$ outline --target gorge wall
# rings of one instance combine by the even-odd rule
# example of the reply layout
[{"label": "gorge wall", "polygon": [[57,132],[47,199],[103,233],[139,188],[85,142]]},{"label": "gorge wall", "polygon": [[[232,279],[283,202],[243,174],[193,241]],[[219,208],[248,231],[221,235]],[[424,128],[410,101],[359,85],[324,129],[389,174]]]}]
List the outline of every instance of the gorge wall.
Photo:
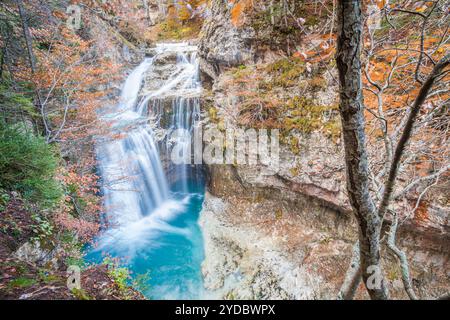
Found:
[{"label": "gorge wall", "polygon": [[[336,299],[350,262],[352,247],[358,236],[357,226],[346,195],[343,147],[340,136],[340,123],[337,113],[337,74],[332,59],[318,62],[298,55],[291,58],[293,50],[306,52],[315,50],[327,56],[327,48],[320,39],[305,39],[296,31],[281,33],[276,24],[261,25],[260,15],[244,14],[244,22],[238,25],[234,24],[231,9],[224,1],[214,0],[211,5],[211,14],[205,21],[199,42],[201,65],[205,81],[210,81],[211,90],[205,94],[203,104],[205,127],[228,128],[251,127],[250,122],[258,128],[280,129],[280,169],[275,171],[268,166],[224,165],[208,165],[208,190],[200,220],[204,235],[206,257],[202,269],[207,289],[224,290],[224,299]],[[429,206],[429,217],[425,222],[415,216],[405,219],[398,231],[398,245],[405,250],[409,259],[415,290],[421,298],[430,298],[445,294],[449,286],[449,243],[448,209],[436,201]],[[407,298],[403,288],[399,264],[394,256],[386,252],[383,263],[393,298]],[[308,25],[308,17],[298,11],[297,21],[305,22],[312,34],[318,26]],[[357,298],[368,298],[362,283],[358,289]],[[399,202],[394,205],[401,213],[406,211],[403,203]],[[254,106],[263,104],[269,107],[259,109]]]}]

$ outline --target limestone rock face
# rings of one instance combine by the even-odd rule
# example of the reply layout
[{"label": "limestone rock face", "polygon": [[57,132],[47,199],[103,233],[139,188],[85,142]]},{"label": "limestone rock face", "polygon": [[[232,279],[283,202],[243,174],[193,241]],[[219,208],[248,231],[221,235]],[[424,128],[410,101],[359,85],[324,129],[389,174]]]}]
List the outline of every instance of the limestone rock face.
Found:
[{"label": "limestone rock face", "polygon": [[201,59],[201,67],[204,72],[214,79],[227,67],[231,67],[253,62],[255,57],[255,52],[252,47],[252,43],[255,38],[255,33],[253,29],[248,27],[240,28],[236,28],[231,21],[231,8],[222,1],[214,1],[211,3],[211,11],[205,21],[202,31],[203,36],[201,37],[199,45],[199,52]]},{"label": "limestone rock face", "polygon": [[160,66],[162,66],[176,63],[177,57],[176,52],[164,52],[166,53],[157,54],[153,62],[153,65]]},{"label": "limestone rock face", "polygon": [[[233,179],[240,182],[246,189],[262,189],[266,188],[280,190],[286,198],[290,193],[304,195],[320,202],[325,206],[346,214],[350,213],[350,205],[346,194],[345,181],[345,169],[343,145],[339,139],[335,141],[325,136],[323,132],[316,131],[306,134],[293,130],[287,130],[296,142],[293,149],[291,144],[282,142],[282,134],[279,135],[280,142],[278,162],[276,166],[270,165],[264,165],[260,162],[256,165],[234,165],[230,170],[234,175]],[[215,81],[212,90],[211,108],[215,110],[217,119],[214,123],[205,111],[205,126],[222,126],[228,129],[245,129],[239,123],[239,104],[241,98],[233,88],[229,88],[227,84],[233,81],[232,77],[226,72],[219,75]],[[335,103],[337,95],[337,86],[329,79],[326,86],[318,91],[310,92],[305,92],[298,88],[280,89],[280,91],[288,91],[287,95],[305,97],[322,105],[331,105]],[[214,176],[211,180],[211,192],[216,195],[226,196],[235,189],[223,187],[221,183],[222,179],[218,176],[219,182],[214,184]],[[299,82],[307,82],[311,75],[305,70],[305,74],[301,76]],[[247,157],[249,152],[247,148],[238,152],[245,152]],[[252,149],[258,148],[252,145]]]},{"label": "limestone rock face", "polygon": [[[281,224],[276,228],[268,227],[264,232],[259,225],[263,221],[270,218],[264,214],[259,221],[253,219],[251,212],[242,212],[241,217],[235,216],[236,212],[230,207],[237,207],[241,209],[249,209],[252,205],[233,200],[222,200],[207,193],[201,214],[200,221],[204,236],[206,257],[202,265],[202,271],[204,276],[206,289],[219,291],[223,295],[219,298],[232,299],[298,299],[333,298],[329,287],[318,270],[314,270],[311,266],[317,267],[321,265],[317,258],[313,264],[301,263],[306,259],[311,248],[308,243],[299,244],[296,250],[285,250],[286,235],[281,232],[283,228]],[[261,205],[258,209],[258,213],[269,213]],[[298,239],[308,236],[305,232],[298,235]],[[281,219],[277,222],[282,223]]]},{"label": "limestone rock face", "polygon": [[289,56],[296,50],[301,40],[300,28],[292,27],[298,22],[290,21],[269,21],[267,7],[274,1],[262,0],[254,3],[257,14],[250,14],[244,10],[242,22],[233,23],[232,14],[233,5],[229,1],[213,0],[210,4],[209,11],[204,22],[199,43],[199,53],[201,60],[200,66],[203,72],[209,75],[212,79],[216,79],[226,68],[270,61],[274,60],[277,56],[285,54]]}]

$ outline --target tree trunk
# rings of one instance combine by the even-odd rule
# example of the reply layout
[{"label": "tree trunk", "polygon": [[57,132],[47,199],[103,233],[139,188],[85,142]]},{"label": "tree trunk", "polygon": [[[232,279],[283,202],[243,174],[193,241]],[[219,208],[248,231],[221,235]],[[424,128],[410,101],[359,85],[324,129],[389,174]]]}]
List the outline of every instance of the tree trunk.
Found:
[{"label": "tree trunk", "polygon": [[338,31],[336,61],[339,73],[340,91],[340,103],[339,107],[343,131],[343,137],[345,149],[345,157],[347,173],[347,189],[350,202],[359,225],[359,236],[361,271],[363,280],[371,299],[388,299],[388,293],[381,267],[380,244],[381,221],[369,192],[369,177],[366,147],[364,110],[363,101],[361,67],[361,61],[360,56],[361,52],[363,27],[361,5],[360,0],[339,0],[338,9]]},{"label": "tree trunk", "polygon": [[27,16],[22,0],[16,0],[16,3],[18,7],[22,25],[23,32],[26,44],[30,65],[32,72],[35,73],[36,69],[36,60],[33,51],[32,45],[32,41],[31,32],[30,34],[27,18]]},{"label": "tree trunk", "polygon": [[3,73],[5,61],[6,49],[7,51],[6,43],[5,45],[2,49],[0,60],[0,81],[1,81],[3,77]]},{"label": "tree trunk", "polygon": [[[32,44],[32,39],[28,24],[27,18],[27,14],[23,4],[22,0],[15,0],[18,7],[24,36],[30,64],[31,71],[32,75],[36,73],[36,59],[34,55]],[[43,107],[41,95],[38,87],[35,87],[36,101],[36,106],[37,112],[41,114],[43,125],[44,123],[47,139],[51,133],[50,129],[49,129],[45,118],[46,116]]]},{"label": "tree trunk", "polygon": [[147,24],[149,26],[153,25],[152,24],[150,13],[150,7],[148,1],[149,0],[142,0],[143,2],[144,9],[146,14]]}]

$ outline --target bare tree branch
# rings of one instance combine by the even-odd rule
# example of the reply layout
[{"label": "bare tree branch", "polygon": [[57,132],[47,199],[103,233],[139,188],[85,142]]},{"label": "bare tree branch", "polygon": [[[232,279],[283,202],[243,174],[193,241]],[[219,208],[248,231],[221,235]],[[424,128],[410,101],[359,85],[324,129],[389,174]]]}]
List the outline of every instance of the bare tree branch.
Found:
[{"label": "bare tree branch", "polygon": [[379,207],[378,213],[380,217],[383,217],[390,202],[402,155],[412,133],[414,124],[421,107],[426,99],[435,81],[440,75],[446,66],[447,67],[450,63],[450,54],[448,53],[435,65],[431,73],[420,89],[419,93],[414,102],[405,125],[405,127],[398,143],[396,147],[388,178],[386,182],[381,203]]},{"label": "bare tree branch", "polygon": [[393,220],[390,227],[388,239],[387,244],[388,248],[396,255],[400,262],[401,268],[402,279],[405,290],[412,301],[413,300],[418,300],[418,299],[413,289],[410,276],[409,269],[408,261],[405,253],[397,247],[395,243],[396,239],[396,235],[398,224],[398,217],[396,213],[393,213]]},{"label": "bare tree branch", "polygon": [[360,250],[359,243],[360,242],[356,241],[352,248],[352,255],[350,265],[346,273],[344,281],[338,294],[338,300],[351,300],[354,298],[357,289],[360,283],[362,278],[361,274],[360,261]]}]

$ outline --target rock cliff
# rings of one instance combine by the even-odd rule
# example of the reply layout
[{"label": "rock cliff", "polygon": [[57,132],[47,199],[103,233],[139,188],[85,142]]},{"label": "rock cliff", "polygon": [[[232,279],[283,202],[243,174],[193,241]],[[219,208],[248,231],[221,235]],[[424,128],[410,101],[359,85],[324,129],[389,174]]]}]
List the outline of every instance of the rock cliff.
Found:
[{"label": "rock cliff", "polygon": [[[238,26],[232,24],[230,9],[223,1],[213,0],[211,6],[211,16],[205,21],[199,46],[202,70],[212,81],[212,90],[205,96],[203,106],[206,126],[222,130],[241,127],[248,128],[250,122],[258,128],[280,129],[280,162],[278,170],[262,165],[208,165],[208,191],[201,217],[201,225],[204,233],[206,258],[202,268],[207,289],[225,289],[224,298],[259,299],[335,299],[349,264],[353,244],[357,238],[357,227],[347,198],[345,184],[345,168],[339,123],[336,110],[338,89],[335,70],[332,60],[324,63],[289,57],[290,51],[277,43],[278,30],[269,27],[263,34],[256,29],[257,17],[248,16],[245,24]],[[446,294],[449,284],[449,255],[447,249],[450,243],[448,219],[448,210],[436,201],[429,206],[430,215],[426,221],[413,217],[406,217],[398,232],[399,244],[406,252],[410,261],[416,291],[424,299]],[[384,264],[393,298],[406,298],[401,280],[399,265],[391,254],[386,254]],[[368,298],[361,284],[357,298]],[[394,205],[404,213],[404,203],[399,202]],[[263,104],[279,108],[271,108],[263,109]],[[309,17],[299,16],[303,21]]]}]

